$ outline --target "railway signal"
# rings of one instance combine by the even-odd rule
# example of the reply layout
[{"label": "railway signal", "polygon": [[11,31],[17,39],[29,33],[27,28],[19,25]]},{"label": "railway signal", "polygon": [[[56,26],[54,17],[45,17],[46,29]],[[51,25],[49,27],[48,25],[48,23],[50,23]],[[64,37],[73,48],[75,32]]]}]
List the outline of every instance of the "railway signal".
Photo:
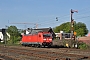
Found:
[{"label": "railway signal", "polygon": [[71,31],[72,35],[71,40],[74,35],[75,37],[74,32],[74,18],[73,20],[72,16],[74,12],[78,13],[78,11],[76,10],[72,10],[72,8],[70,12],[71,14]]}]

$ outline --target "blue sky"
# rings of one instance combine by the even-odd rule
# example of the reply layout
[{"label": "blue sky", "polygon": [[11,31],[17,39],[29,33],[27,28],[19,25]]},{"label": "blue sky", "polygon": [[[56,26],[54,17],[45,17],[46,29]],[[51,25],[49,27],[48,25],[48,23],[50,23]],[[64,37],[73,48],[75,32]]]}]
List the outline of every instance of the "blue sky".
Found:
[{"label": "blue sky", "polygon": [[[1,20],[0,24],[0,28],[4,28],[7,24],[7,26],[14,25],[18,27],[19,28],[24,28],[28,27],[33,28],[37,25],[34,24],[38,24],[38,28],[41,28],[52,27],[52,28],[61,24],[65,22],[69,22],[70,20],[70,11],[71,9],[76,10],[78,10],[78,13],[74,13],[73,16],[73,20],[74,18],[76,22],[82,22],[86,24],[89,31],[90,31],[90,0],[0,0],[0,22]],[[30,23],[28,24],[9,24],[11,23]],[[58,17],[58,21],[56,21],[56,19],[54,18]]]}]

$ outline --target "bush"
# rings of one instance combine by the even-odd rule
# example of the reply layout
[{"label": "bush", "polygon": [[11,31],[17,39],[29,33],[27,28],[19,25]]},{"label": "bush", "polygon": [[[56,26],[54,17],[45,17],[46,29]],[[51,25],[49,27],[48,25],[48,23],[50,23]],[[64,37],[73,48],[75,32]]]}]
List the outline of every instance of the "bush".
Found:
[{"label": "bush", "polygon": [[82,42],[83,43],[79,43],[79,48],[82,49],[88,49],[88,45],[87,44]]}]

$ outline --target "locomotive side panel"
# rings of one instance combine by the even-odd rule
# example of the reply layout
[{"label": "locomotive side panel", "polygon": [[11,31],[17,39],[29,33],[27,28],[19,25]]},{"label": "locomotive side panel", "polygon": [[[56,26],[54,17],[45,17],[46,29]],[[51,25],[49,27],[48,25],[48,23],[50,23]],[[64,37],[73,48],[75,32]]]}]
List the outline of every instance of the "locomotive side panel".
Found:
[{"label": "locomotive side panel", "polygon": [[52,35],[49,33],[42,33],[41,31],[41,33],[29,35],[23,35],[22,38],[22,45],[26,45],[33,46],[31,45],[35,46],[37,45],[38,46],[51,46],[52,44]]}]

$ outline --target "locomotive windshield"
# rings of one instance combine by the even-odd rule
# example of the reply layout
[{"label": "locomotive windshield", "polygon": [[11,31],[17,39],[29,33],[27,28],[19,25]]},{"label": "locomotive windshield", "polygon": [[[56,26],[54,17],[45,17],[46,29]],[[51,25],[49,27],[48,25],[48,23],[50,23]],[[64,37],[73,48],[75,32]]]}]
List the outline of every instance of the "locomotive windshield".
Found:
[{"label": "locomotive windshield", "polygon": [[51,34],[43,34],[43,37],[51,37]]}]

